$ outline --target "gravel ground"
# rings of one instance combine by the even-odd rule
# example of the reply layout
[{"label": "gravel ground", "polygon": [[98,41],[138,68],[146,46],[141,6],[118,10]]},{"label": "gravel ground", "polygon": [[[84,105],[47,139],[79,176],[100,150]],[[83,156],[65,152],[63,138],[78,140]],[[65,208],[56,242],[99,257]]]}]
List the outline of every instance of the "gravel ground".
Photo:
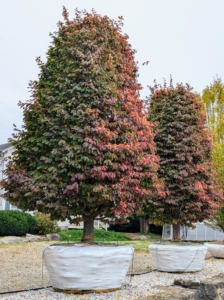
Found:
[{"label": "gravel ground", "polygon": [[218,259],[210,259],[205,262],[202,271],[195,273],[188,273],[176,274],[154,271],[147,274],[132,276],[134,277],[126,276],[123,284],[122,289],[115,292],[107,293],[101,293],[97,294],[95,293],[79,295],[68,295],[61,293],[54,292],[52,288],[43,289],[43,290],[24,292],[15,294],[7,295],[1,299],[9,300],[20,299],[28,299],[32,300],[37,299],[46,299],[51,300],[55,299],[90,300],[114,300],[118,299],[123,300],[135,300],[140,299],[157,291],[158,291],[160,285],[171,285],[176,278],[188,279],[197,280],[203,279],[207,277],[211,277],[222,272],[224,268],[224,260]]},{"label": "gravel ground", "polygon": [[[54,292],[52,288],[48,288],[39,290],[2,295],[0,295],[1,299],[9,300],[20,299],[53,299],[94,300],[110,300],[114,299],[129,300],[133,300],[140,299],[157,291],[160,285],[171,285],[176,278],[198,280],[208,278],[223,272],[224,268],[224,259],[217,259],[211,258],[205,261],[202,271],[194,273],[168,273],[155,271],[145,274],[125,277],[123,285],[121,289],[117,291],[109,293],[96,293],[77,295],[66,295],[68,294]],[[45,286],[49,284],[49,279],[45,267],[43,266],[44,281],[41,280],[42,271],[40,254],[47,244],[48,243],[30,243],[27,245],[19,246],[19,245],[0,248],[0,281],[1,292],[12,290],[17,290],[25,288],[34,288],[40,286],[44,283]],[[133,266],[130,266],[129,272],[134,273],[145,272],[154,268],[150,254],[144,253],[135,253],[134,256]]]},{"label": "gravel ground", "polygon": [[[46,269],[42,261],[42,250],[50,243],[40,242],[42,243],[36,242],[38,243],[27,243],[2,246],[0,246],[0,292],[6,292],[10,291],[27,289],[40,287],[49,285],[49,277]],[[43,281],[42,278],[42,265],[43,267]]]},{"label": "gravel ground", "polygon": [[[42,287],[51,285],[49,276],[44,264],[42,260],[42,253],[45,248],[49,245],[49,242],[35,242],[31,243],[27,243],[10,245],[0,247],[0,293],[5,292],[21,290]],[[129,269],[128,273],[137,273],[146,272],[150,270],[155,267],[152,260],[150,253],[134,253],[134,257]]]}]

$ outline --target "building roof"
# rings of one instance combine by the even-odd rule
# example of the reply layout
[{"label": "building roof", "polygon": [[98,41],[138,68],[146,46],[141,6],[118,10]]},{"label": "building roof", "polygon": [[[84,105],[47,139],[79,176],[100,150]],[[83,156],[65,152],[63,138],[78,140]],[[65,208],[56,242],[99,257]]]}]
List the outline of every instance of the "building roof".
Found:
[{"label": "building roof", "polygon": [[6,144],[1,144],[0,147],[0,152],[6,149],[11,147],[10,143],[4,143]]}]

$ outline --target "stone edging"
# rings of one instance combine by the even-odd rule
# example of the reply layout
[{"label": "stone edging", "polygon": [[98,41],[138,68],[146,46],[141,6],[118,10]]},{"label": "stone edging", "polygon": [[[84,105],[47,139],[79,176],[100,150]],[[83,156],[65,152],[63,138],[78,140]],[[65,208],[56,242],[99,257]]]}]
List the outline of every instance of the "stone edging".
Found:
[{"label": "stone edging", "polygon": [[60,239],[60,237],[58,234],[54,233],[52,234],[47,234],[46,236],[34,235],[30,234],[26,234],[26,237],[22,238],[24,237],[10,236],[4,237],[1,239],[0,240],[0,244],[11,244],[20,243],[33,242],[50,241],[55,240],[55,241]]}]

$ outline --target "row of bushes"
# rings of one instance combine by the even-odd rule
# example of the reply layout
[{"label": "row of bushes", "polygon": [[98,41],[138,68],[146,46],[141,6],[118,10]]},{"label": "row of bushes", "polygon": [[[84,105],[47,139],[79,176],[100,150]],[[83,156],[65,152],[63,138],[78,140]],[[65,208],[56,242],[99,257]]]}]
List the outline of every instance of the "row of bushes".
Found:
[{"label": "row of bushes", "polygon": [[60,231],[60,228],[58,227],[56,222],[51,220],[49,214],[43,214],[39,212],[34,212],[34,217],[28,213],[20,211],[7,210],[5,211],[0,211],[0,236],[20,236],[24,235],[28,233],[37,234],[43,234],[54,233]]},{"label": "row of bushes", "polygon": [[[0,211],[0,236],[11,236],[9,235],[18,236],[24,235],[27,233],[45,234],[59,232],[60,228],[57,226],[57,222],[50,219],[50,215],[46,214],[43,214],[39,212],[34,212],[34,216],[24,212],[20,211],[12,211],[6,210],[8,211]],[[140,232],[140,227],[139,216],[133,215],[128,218],[129,222],[121,224],[110,224],[109,230],[117,232]],[[162,228],[161,226],[150,225],[150,232],[154,233],[161,234]]]}]

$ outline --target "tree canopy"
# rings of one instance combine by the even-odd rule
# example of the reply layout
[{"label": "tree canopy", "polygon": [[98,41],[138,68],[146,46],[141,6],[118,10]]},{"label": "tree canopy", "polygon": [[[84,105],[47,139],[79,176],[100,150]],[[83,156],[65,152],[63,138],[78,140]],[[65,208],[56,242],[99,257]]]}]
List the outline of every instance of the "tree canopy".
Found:
[{"label": "tree canopy", "polygon": [[52,219],[63,220],[67,217],[72,223],[97,218],[118,218],[130,215],[143,200],[152,199],[152,195],[160,194],[161,186],[156,177],[159,159],[154,152],[153,132],[151,123],[146,120],[143,103],[139,97],[140,85],[137,81],[138,69],[134,59],[135,52],[128,42],[128,36],[122,33],[122,17],[117,21],[112,20],[105,16],[100,16],[94,10],[90,13],[76,10],[75,18],[71,21],[65,8],[63,14],[65,21],[58,23],[58,31],[52,34],[53,41],[47,52],[47,59],[45,64],[37,57],[37,62],[40,68],[39,80],[30,83],[31,93],[31,100],[19,104],[24,114],[24,124],[22,130],[17,130],[10,142],[16,149],[13,156],[12,163],[6,170],[7,179],[3,180],[1,184],[6,191],[5,196],[9,201],[24,210],[35,210],[51,214]]},{"label": "tree canopy", "polygon": [[151,88],[150,105],[148,111],[148,119],[155,123],[155,133],[156,153],[160,158],[160,167],[158,171],[158,177],[164,181],[166,192],[165,198],[158,198],[158,205],[161,209],[160,215],[156,218],[162,223],[173,224],[179,224],[188,226],[192,226],[194,222],[199,222],[212,217],[216,210],[221,196],[219,188],[215,181],[215,177],[213,167],[211,160],[212,140],[205,125],[205,120],[206,116],[199,98],[191,90],[193,89],[188,85],[178,84],[174,87],[171,79],[170,86],[165,85],[161,86],[156,84]]},{"label": "tree canopy", "polygon": [[224,85],[220,77],[215,77],[213,83],[206,87],[203,91],[201,99],[206,111],[206,124],[209,130],[212,134],[214,146],[212,153],[212,158],[218,172],[220,176],[222,181],[222,185],[224,186],[224,163],[223,165],[224,157]]},{"label": "tree canopy", "polygon": [[224,140],[224,85],[222,82],[221,78],[217,77],[216,77],[211,85],[206,87],[203,91],[202,96],[202,101],[204,105],[206,112],[206,123],[210,131],[212,132],[214,141],[220,143]]}]

